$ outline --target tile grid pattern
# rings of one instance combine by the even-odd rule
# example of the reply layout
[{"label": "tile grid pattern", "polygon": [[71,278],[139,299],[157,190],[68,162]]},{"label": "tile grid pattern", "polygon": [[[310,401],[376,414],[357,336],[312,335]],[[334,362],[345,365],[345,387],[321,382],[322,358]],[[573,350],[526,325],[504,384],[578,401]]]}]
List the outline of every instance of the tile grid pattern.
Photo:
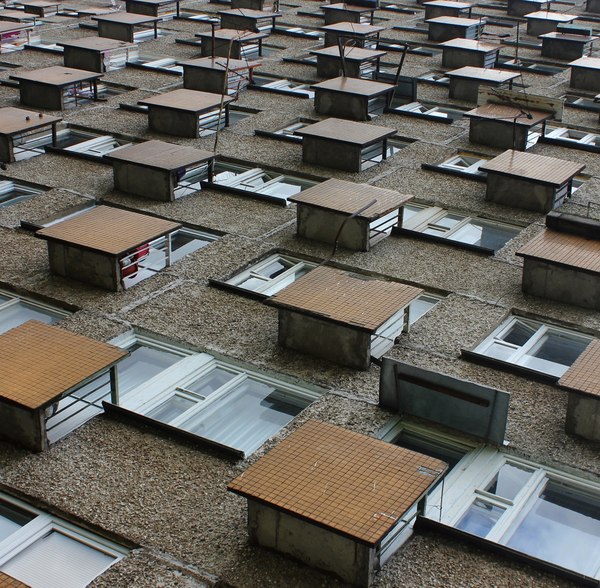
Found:
[{"label": "tile grid pattern", "polygon": [[309,421],[240,476],[229,484],[228,489],[241,495],[261,501],[369,544],[377,544],[447,468],[444,462],[361,434],[317,421]]}]

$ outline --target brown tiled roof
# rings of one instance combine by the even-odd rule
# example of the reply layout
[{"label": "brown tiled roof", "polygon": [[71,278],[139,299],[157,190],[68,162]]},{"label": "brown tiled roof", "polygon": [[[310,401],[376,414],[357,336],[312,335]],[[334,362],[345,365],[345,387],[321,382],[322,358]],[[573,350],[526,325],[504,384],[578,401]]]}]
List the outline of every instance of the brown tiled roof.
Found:
[{"label": "brown tiled roof", "polygon": [[391,93],[394,89],[394,85],[390,84],[358,78],[346,77],[341,76],[320,82],[311,86],[317,90],[324,90],[349,94],[371,97],[387,93]]},{"label": "brown tiled roof", "polygon": [[412,195],[401,194],[395,191],[364,184],[335,179],[329,179],[324,182],[320,183],[289,198],[290,201],[302,204],[306,204],[325,209],[351,214],[360,209],[373,200],[378,200],[375,204],[367,209],[358,216],[369,220],[376,219],[402,206],[409,201],[413,199]]},{"label": "brown tiled roof", "polygon": [[516,252],[516,255],[526,258],[531,258],[550,262],[595,273],[600,273],[600,240],[587,239],[579,236],[549,229],[544,229],[542,233]]},{"label": "brown tiled roof", "polygon": [[52,124],[61,121],[63,117],[50,116],[46,114],[13,107],[0,108],[0,135],[10,135]]},{"label": "brown tiled roof", "polygon": [[514,72],[496,69],[475,67],[471,66],[467,66],[446,72],[446,75],[451,77],[472,79],[490,82],[500,83],[508,81],[520,75],[518,72]]},{"label": "brown tiled roof", "polygon": [[30,586],[0,571],[0,588],[30,588]]},{"label": "brown tiled roof", "polygon": [[9,75],[10,79],[36,82],[60,87],[84,81],[102,78],[102,74],[79,69],[70,68],[61,66],[53,66],[45,68],[21,72]]},{"label": "brown tiled roof", "polygon": [[329,118],[319,122],[309,125],[295,132],[300,135],[320,138],[363,146],[371,144],[390,136],[396,134],[396,129],[341,119],[335,118]]},{"label": "brown tiled roof", "polygon": [[332,32],[347,33],[356,36],[362,36],[371,35],[385,30],[385,27],[378,26],[360,23],[341,22],[320,27],[320,30],[327,32]]},{"label": "brown tiled roof", "polygon": [[409,285],[357,276],[343,270],[321,266],[305,275],[267,300],[267,304],[304,313],[373,333],[387,320],[421,294],[423,290]]},{"label": "brown tiled roof", "polygon": [[58,327],[31,320],[0,335],[0,398],[32,410],[51,403],[88,378],[106,369],[126,356],[128,352],[117,347],[66,331]]},{"label": "brown tiled roof", "polygon": [[162,170],[176,170],[187,166],[214,159],[215,153],[156,140],[151,140],[117,149],[108,154],[105,158],[111,161],[122,161]]},{"label": "brown tiled roof", "polygon": [[134,25],[139,24],[150,23],[162,20],[158,17],[150,16],[126,12],[110,12],[112,13],[98,15],[92,17],[92,20],[114,22]]},{"label": "brown tiled roof", "polygon": [[179,228],[181,224],[147,215],[106,206],[97,206],[89,211],[46,228],[37,231],[36,236],[46,239],[58,241],[112,255],[119,255]]},{"label": "brown tiled roof", "polygon": [[105,51],[129,47],[135,47],[134,43],[103,37],[92,37],[94,36],[75,39],[67,39],[57,43],[60,46],[72,48],[86,49],[96,51]]},{"label": "brown tiled roof", "polygon": [[405,513],[420,499],[447,467],[444,462],[379,440],[332,425],[313,420],[306,423],[228,485],[228,490],[271,506],[370,545],[379,543]]},{"label": "brown tiled roof", "polygon": [[[160,106],[180,110],[199,113],[220,106],[222,97],[221,94],[185,89],[178,89],[137,101],[141,105]],[[223,101],[224,106],[233,100],[231,96],[224,96]]]},{"label": "brown tiled roof", "polygon": [[600,396],[600,340],[594,339],[588,346],[575,362],[565,373],[558,382],[561,386],[584,393],[596,396]]},{"label": "brown tiled roof", "polygon": [[[485,104],[469,111],[465,113],[465,116],[495,120],[503,120],[511,124],[515,123],[518,125],[529,126],[533,126],[553,116],[551,112],[546,112],[534,110],[529,110],[501,104]],[[527,115],[532,116],[529,119]]]},{"label": "brown tiled roof", "polygon": [[487,43],[471,39],[456,38],[438,44],[443,48],[454,48],[468,50],[487,52],[501,49],[501,46],[495,44]]},{"label": "brown tiled roof", "polygon": [[540,183],[560,186],[585,169],[585,164],[581,164],[570,161],[519,151],[508,150],[479,167],[480,171],[492,172],[500,174],[519,177],[525,180],[532,180]]}]

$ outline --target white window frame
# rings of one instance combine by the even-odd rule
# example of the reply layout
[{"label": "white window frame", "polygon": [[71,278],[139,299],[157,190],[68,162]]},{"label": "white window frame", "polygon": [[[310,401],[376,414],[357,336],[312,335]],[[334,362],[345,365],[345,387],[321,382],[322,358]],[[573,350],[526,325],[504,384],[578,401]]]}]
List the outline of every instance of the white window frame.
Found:
[{"label": "white window frame", "polygon": [[[506,509],[484,538],[499,544],[506,545],[530,512],[536,501],[548,482],[555,482],[582,493],[594,496],[600,502],[600,482],[589,480],[514,455],[508,454],[491,447],[480,447],[464,458],[446,477],[444,488],[437,487],[432,493],[426,513],[427,518],[439,520],[444,524],[454,527],[458,524],[476,500],[481,500],[487,504],[499,506]],[[530,470],[532,474],[529,479],[511,500],[490,493],[485,490],[505,464],[511,464],[522,469]],[[600,555],[594,566],[593,578],[600,579]],[[544,560],[551,564],[560,565],[552,561]],[[439,504],[443,505],[440,517]],[[580,570],[571,570],[580,573],[585,573]]]},{"label": "white window frame", "polygon": [[[17,181],[9,180],[0,180],[0,208],[6,206],[18,203],[31,198],[44,192],[46,190],[29,186],[28,186]],[[10,193],[16,190],[23,192],[22,194],[13,194],[11,197]]]},{"label": "white window frame", "polygon": [[[433,227],[442,233],[433,236],[447,239],[455,242],[469,244],[468,241],[463,241],[452,238],[468,224],[477,223],[492,225],[501,229],[504,228],[508,231],[517,231],[517,233],[511,237],[504,243],[503,247],[521,231],[522,227],[484,218],[468,216],[454,211],[432,206],[428,207],[410,204],[410,206],[423,208],[422,210],[410,216],[410,218],[403,221],[402,228],[408,230],[423,233],[429,227]],[[458,221],[452,228],[447,228],[437,223],[448,215],[461,216],[462,220]]]},{"label": "white window frame", "polygon": [[[196,401],[196,404],[168,422],[160,421],[155,422],[179,428],[185,433],[196,435],[199,439],[203,437],[180,427],[235,392],[245,381],[250,380],[271,386],[292,400],[297,399],[308,406],[323,394],[322,390],[311,387],[292,384],[223,359],[218,359],[207,353],[197,353],[181,349],[180,352],[185,355],[182,361],[177,362],[130,391],[120,400],[119,405],[128,410],[151,418],[148,414],[175,395],[179,395]],[[197,379],[210,374],[216,367],[235,374],[233,378],[217,389],[206,399],[188,389]],[[122,346],[131,341],[139,343],[144,342],[159,349],[163,348],[170,351],[179,348],[133,334],[129,334],[117,341]],[[229,446],[232,449],[242,454],[244,458],[250,455],[268,440],[268,436],[252,444],[247,445],[242,448]],[[227,447],[220,440],[205,439]],[[290,417],[288,423],[292,421],[294,417]]]},{"label": "white window frame", "polygon": [[[566,335],[571,338],[592,341],[595,337],[575,331],[516,315],[512,315],[505,320],[489,335],[473,349],[474,353],[491,358],[495,360],[532,370],[540,373],[558,377],[562,376],[571,367],[546,360],[539,360],[553,365],[548,365],[548,369],[544,370],[525,365],[522,361],[525,356],[536,357],[528,354],[542,339],[548,333],[553,333]],[[521,346],[504,341],[503,338],[512,328],[519,321],[526,324],[530,329],[536,329],[533,335]],[[495,344],[500,345],[509,349],[513,349],[512,355],[506,359],[497,358],[487,353],[490,347]]]},{"label": "white window frame", "polygon": [[[596,133],[563,127],[547,128],[546,129],[545,137],[559,140],[570,143],[595,145],[600,147],[600,135]],[[576,136],[574,137],[568,136],[572,134]]]},{"label": "white window frame", "polygon": [[[451,169],[459,171],[463,173],[471,174],[481,176],[485,174],[479,170],[479,167],[490,160],[472,155],[462,154],[458,154],[444,161],[438,165],[439,167]],[[465,165],[460,165],[461,161]]]},{"label": "white window frame", "polygon": [[[317,184],[317,181],[310,180],[261,168],[253,168],[239,164],[233,164],[226,162],[216,162],[212,183],[225,187],[254,194],[267,196],[281,200],[286,204],[288,203],[288,195],[279,195],[276,188],[279,183],[283,183],[291,185],[298,185],[299,189],[294,194],[298,193]],[[249,183],[264,175],[272,175],[273,177],[259,186],[253,186]],[[217,180],[217,176],[227,172],[234,173],[234,176],[221,180]]]},{"label": "white window frame", "polygon": [[48,323],[57,322],[68,316],[72,313],[63,309],[23,296],[4,290],[0,290],[0,295],[10,298],[5,302],[0,301],[0,325],[2,322],[2,312],[15,305],[23,304],[34,307],[38,311],[54,318],[54,314],[58,320]]},{"label": "white window frame", "polygon": [[[63,534],[71,539],[100,552],[114,558],[112,562],[103,568],[96,578],[128,554],[129,550],[109,540],[32,506],[20,500],[0,492],[0,502],[21,511],[31,514],[34,518],[0,542],[0,571],[7,562],[24,551],[38,540],[53,531]],[[74,563],[73,568],[78,564]],[[80,588],[85,588],[83,584]]]}]

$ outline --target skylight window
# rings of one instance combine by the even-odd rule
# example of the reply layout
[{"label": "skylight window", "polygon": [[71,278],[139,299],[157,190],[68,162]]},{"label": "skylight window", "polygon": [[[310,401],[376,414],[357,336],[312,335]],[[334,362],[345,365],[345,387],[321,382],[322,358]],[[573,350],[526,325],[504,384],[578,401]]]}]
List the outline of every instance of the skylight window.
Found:
[{"label": "skylight window", "polygon": [[314,91],[310,89],[310,85],[306,83],[292,81],[285,79],[275,79],[268,77],[255,75],[253,78],[253,87],[259,88],[262,90],[278,93],[298,95],[305,98],[314,99]]},{"label": "skylight window", "polygon": [[472,353],[484,356],[558,378],[564,374],[586,348],[593,338],[589,336],[567,329],[518,316],[512,316],[505,321],[474,349]]},{"label": "skylight window", "polygon": [[5,494],[0,494],[0,571],[16,579],[33,588],[83,588],[127,554],[127,550],[118,545],[55,516],[44,512]]},{"label": "skylight window", "polygon": [[233,164],[222,162],[216,162],[214,168],[214,174],[211,182],[206,182],[208,187],[217,187],[230,189],[237,192],[255,194],[259,197],[285,204],[287,204],[287,198],[297,193],[316,184],[317,182],[260,168],[252,168],[238,164]]},{"label": "skylight window", "polygon": [[0,208],[21,202],[29,199],[43,192],[43,189],[31,187],[21,183],[10,180],[0,180]]},{"label": "skylight window", "polygon": [[53,324],[61,320],[71,313],[31,299],[21,297],[6,291],[0,290],[0,334],[5,332],[29,320],[37,320],[49,324]]},{"label": "skylight window", "polygon": [[521,227],[492,220],[468,216],[436,207],[421,206],[416,204],[409,204],[404,207],[404,215],[402,229],[416,232],[438,238],[447,239],[493,252],[497,251],[505,245],[521,231]]},{"label": "skylight window", "polygon": [[256,371],[204,353],[194,353],[144,337],[140,342],[144,347],[136,347],[138,338],[130,333],[122,338],[121,347],[134,342],[132,358],[124,359],[118,366],[120,379],[122,369],[129,369],[132,378],[123,377],[127,381],[118,399],[113,398],[112,403],[125,409],[234,451],[244,457],[250,455],[270,437],[291,421],[297,414],[320,396],[321,392],[264,375]]}]

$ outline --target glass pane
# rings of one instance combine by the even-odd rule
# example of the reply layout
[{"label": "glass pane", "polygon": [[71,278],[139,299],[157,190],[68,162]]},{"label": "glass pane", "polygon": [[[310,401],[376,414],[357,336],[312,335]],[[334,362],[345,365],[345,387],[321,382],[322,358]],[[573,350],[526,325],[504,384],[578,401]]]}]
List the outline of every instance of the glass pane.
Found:
[{"label": "glass pane", "polygon": [[498,341],[493,341],[483,352],[486,356],[504,361],[508,361],[514,354],[516,350],[515,348]]},{"label": "glass pane", "polygon": [[456,525],[457,528],[464,531],[484,538],[490,531],[503,513],[505,509],[501,507],[476,499]]},{"label": "glass pane", "polygon": [[502,247],[511,239],[519,233],[518,229],[486,222],[476,220],[472,220],[453,234],[448,237],[449,239],[486,248],[491,250],[496,251]]},{"label": "glass pane", "polygon": [[414,323],[438,303],[440,299],[438,299],[424,295],[419,297],[413,301],[410,305],[410,326]]},{"label": "glass pane", "polygon": [[556,332],[549,330],[531,350],[529,354],[537,358],[567,366],[571,365],[585,349],[589,343],[589,339],[585,339],[573,336],[566,333]]},{"label": "glass pane", "polygon": [[256,277],[252,277],[239,283],[238,286],[249,290],[255,290],[261,286],[265,284],[265,280]]},{"label": "glass pane", "polygon": [[512,500],[529,480],[532,474],[532,471],[506,462],[500,469],[490,484],[486,489],[486,491],[501,497]]},{"label": "glass pane", "polygon": [[520,347],[524,345],[537,331],[537,325],[535,328],[519,320],[516,320],[505,334],[500,338],[504,341]]},{"label": "glass pane", "polygon": [[184,387],[188,390],[196,393],[205,398],[238,375],[238,374],[227,371],[221,368],[217,367],[207,374],[198,379],[191,384]]},{"label": "glass pane", "polygon": [[13,533],[32,520],[36,516],[16,508],[0,502],[0,542],[5,539]]},{"label": "glass pane", "polygon": [[260,193],[280,197],[286,197],[292,196],[302,191],[306,186],[304,182],[290,178],[285,178],[285,180],[277,181],[265,188],[260,190]]},{"label": "glass pane", "polygon": [[456,224],[462,221],[465,217],[453,214],[447,214],[434,222],[435,225],[449,229],[453,228]]},{"label": "glass pane", "polygon": [[394,441],[394,444],[426,455],[443,461],[449,464],[448,472],[460,461],[465,454],[465,452],[419,434],[407,431],[403,431]]},{"label": "glass pane", "polygon": [[268,278],[272,278],[276,277],[291,267],[293,264],[281,258],[279,258],[271,262],[263,268],[255,272]]},{"label": "glass pane", "polygon": [[422,232],[425,234],[440,236],[444,237],[448,229],[443,228],[439,228],[429,225]]},{"label": "glass pane", "polygon": [[64,535],[57,531],[52,531],[35,542],[3,565],[1,569],[6,573],[34,588],[81,588],[89,583],[115,561],[115,557],[102,552]]},{"label": "glass pane", "polygon": [[243,451],[247,454],[253,451],[284,426],[310,402],[278,390],[272,386],[249,379],[247,379],[232,391],[182,425],[185,430],[227,446]]},{"label": "glass pane", "polygon": [[412,205],[408,204],[403,207],[403,224],[408,220],[416,215],[426,209],[426,207],[416,206],[418,205]]},{"label": "glass pane", "polygon": [[561,566],[592,576],[596,571],[600,554],[600,505],[597,498],[571,488],[550,481],[506,544],[510,547]]},{"label": "glass pane", "polygon": [[52,324],[57,322],[63,318],[60,314],[47,309],[43,309],[25,302],[20,301],[1,311],[0,312],[0,334],[29,320],[37,320],[48,324]]},{"label": "glass pane", "polygon": [[170,423],[171,421],[196,404],[196,401],[174,393],[174,395],[145,415],[149,417],[165,423]]},{"label": "glass pane", "polygon": [[4,295],[0,294],[0,304],[1,304],[7,301],[13,299],[9,297]]},{"label": "glass pane", "polygon": [[181,356],[171,352],[148,347],[138,344],[136,344],[128,349],[131,354],[118,363],[119,389],[121,394],[125,393],[156,375],[181,359]]}]

